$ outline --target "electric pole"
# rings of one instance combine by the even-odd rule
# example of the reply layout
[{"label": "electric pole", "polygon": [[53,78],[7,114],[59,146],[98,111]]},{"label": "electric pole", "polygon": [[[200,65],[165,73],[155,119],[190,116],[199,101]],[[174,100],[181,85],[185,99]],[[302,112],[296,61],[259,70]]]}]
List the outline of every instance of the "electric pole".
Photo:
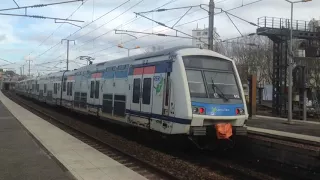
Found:
[{"label": "electric pole", "polygon": [[29,59],[27,61],[29,66],[28,71],[28,75],[30,78],[30,66],[32,59],[31,61],[29,56]]},{"label": "electric pole", "polygon": [[210,0],[209,5],[209,33],[208,42],[209,46],[208,49],[213,51],[214,50],[213,46],[213,42],[214,28],[214,12],[215,4],[213,0]]},{"label": "electric pole", "polygon": [[74,46],[75,44],[75,40],[74,40],[62,39],[61,42],[62,44],[64,40],[68,41],[67,42],[67,64],[66,68],[67,66],[67,72],[69,68],[69,42],[72,41],[74,42]]}]

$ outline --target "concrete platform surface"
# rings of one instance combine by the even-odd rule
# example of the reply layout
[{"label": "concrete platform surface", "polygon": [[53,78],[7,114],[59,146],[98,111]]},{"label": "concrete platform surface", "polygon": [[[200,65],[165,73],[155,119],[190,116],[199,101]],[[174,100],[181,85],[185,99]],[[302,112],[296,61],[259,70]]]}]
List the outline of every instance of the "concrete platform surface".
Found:
[{"label": "concrete platform surface", "polygon": [[320,123],[314,122],[306,122],[297,120],[293,120],[293,124],[285,124],[286,120],[287,119],[262,116],[256,116],[256,118],[254,119],[249,119],[247,122],[247,126],[250,127],[259,128],[269,130],[281,131],[285,132],[298,134],[311,136],[318,137],[320,138]]},{"label": "concrete platform surface", "polygon": [[49,154],[35,142],[33,138],[29,133],[19,122],[8,110],[0,101],[0,180],[33,180],[37,179],[42,180],[68,180],[73,179],[73,176],[67,171],[60,166],[56,161],[51,158]]},{"label": "concrete platform surface", "polygon": [[[30,112],[12,101],[6,97],[0,91],[0,100],[11,112],[33,135],[45,148],[63,164],[73,176],[80,180],[147,180],[144,177],[128,168],[102,153],[65,132]],[[21,171],[17,167],[15,171]],[[39,178],[42,179],[50,179],[48,178]],[[60,178],[52,178],[56,180]],[[36,177],[35,179],[40,179]],[[10,140],[10,138],[6,138]]]}]

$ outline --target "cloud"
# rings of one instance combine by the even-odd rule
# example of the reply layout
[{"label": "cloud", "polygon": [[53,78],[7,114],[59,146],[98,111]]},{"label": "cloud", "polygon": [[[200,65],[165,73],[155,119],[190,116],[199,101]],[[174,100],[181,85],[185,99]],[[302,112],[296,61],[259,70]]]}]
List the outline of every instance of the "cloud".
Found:
[{"label": "cloud", "polygon": [[[1,57],[18,63],[11,66],[17,69],[25,63],[25,59],[30,53],[34,64],[44,63],[49,62],[48,66],[53,67],[58,63],[57,68],[62,67],[66,64],[59,62],[66,60],[66,43],[61,44],[61,39],[68,38],[76,41],[76,45],[70,44],[70,59],[73,60],[82,55],[89,55],[98,57],[94,62],[99,62],[127,56],[127,50],[118,48],[117,44],[121,43],[127,47],[141,46],[141,49],[133,50],[129,54],[145,53],[145,48],[155,45],[160,45],[166,47],[191,44],[191,40],[165,37],[149,36],[141,34],[134,34],[138,39],[132,37],[124,34],[115,34],[114,29],[131,30],[135,31],[158,32],[169,34],[175,34],[175,32],[160,26],[144,18],[137,17],[133,12],[138,12],[151,10],[167,3],[172,2],[161,8],[169,8],[202,4],[207,4],[209,0],[164,0],[160,1],[146,0],[143,1],[128,12],[123,13],[141,0],[130,0],[129,2],[81,30],[77,27],[70,24],[65,24],[56,23],[52,20],[35,19],[4,16],[0,16],[0,47],[2,53]],[[86,21],[83,23],[74,23],[78,25],[84,26],[128,0],[111,1],[101,0],[89,0],[78,9],[82,2],[65,4],[57,6],[50,6],[42,8],[33,8],[28,10],[28,13],[33,14],[53,17],[66,18],[77,9],[77,10],[71,18]],[[282,0],[263,0],[263,1],[244,7],[229,12],[251,22],[257,23],[258,18],[264,16],[290,18],[290,4]],[[191,34],[192,28],[208,26],[208,18],[191,23],[187,23],[208,16],[207,12],[199,8],[193,8],[175,27],[176,29]],[[320,15],[317,9],[320,5],[320,1],[315,0],[311,2],[295,4],[294,15],[295,19],[308,20],[312,18],[319,18]],[[215,26],[222,39],[241,36],[226,15],[222,13],[215,16]],[[181,10],[167,11],[159,13],[152,13],[146,14],[147,17],[171,26],[188,10],[186,8]],[[226,10],[233,8],[242,6],[242,2],[246,4],[257,0],[217,0],[216,7]],[[251,33],[256,31],[256,27],[249,24],[235,17],[231,17],[233,21],[238,27],[242,34]],[[62,2],[58,0],[16,0],[20,6],[56,2]],[[16,7],[12,1],[6,1],[1,4],[2,8]],[[43,67],[32,66],[32,71],[43,69]],[[75,68],[79,67],[76,63],[71,62],[70,67]],[[23,9],[22,11],[10,11],[10,13],[24,13]],[[76,31],[78,32],[69,37],[67,37]],[[220,11],[216,8],[216,12]]]},{"label": "cloud", "polygon": [[7,38],[5,34],[0,34],[0,42],[6,40]]}]

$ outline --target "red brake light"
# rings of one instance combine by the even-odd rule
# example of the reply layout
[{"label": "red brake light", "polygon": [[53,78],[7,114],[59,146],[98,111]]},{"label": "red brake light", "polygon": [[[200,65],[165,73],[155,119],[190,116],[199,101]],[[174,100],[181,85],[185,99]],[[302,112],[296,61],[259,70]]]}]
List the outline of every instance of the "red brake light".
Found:
[{"label": "red brake light", "polygon": [[238,109],[236,109],[236,114],[240,114],[240,110]]},{"label": "red brake light", "polygon": [[199,113],[202,114],[204,113],[204,108],[199,108]]}]

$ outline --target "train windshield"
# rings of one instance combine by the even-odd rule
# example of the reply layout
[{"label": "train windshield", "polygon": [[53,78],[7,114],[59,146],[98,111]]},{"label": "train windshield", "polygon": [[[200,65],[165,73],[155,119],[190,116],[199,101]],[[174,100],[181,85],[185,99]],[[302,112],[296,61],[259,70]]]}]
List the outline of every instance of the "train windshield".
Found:
[{"label": "train windshield", "polygon": [[184,56],[183,59],[186,70],[187,77],[191,98],[199,98],[222,99],[228,100],[231,99],[240,99],[240,93],[239,89],[234,72],[232,62],[218,58],[213,57],[209,56]]}]

